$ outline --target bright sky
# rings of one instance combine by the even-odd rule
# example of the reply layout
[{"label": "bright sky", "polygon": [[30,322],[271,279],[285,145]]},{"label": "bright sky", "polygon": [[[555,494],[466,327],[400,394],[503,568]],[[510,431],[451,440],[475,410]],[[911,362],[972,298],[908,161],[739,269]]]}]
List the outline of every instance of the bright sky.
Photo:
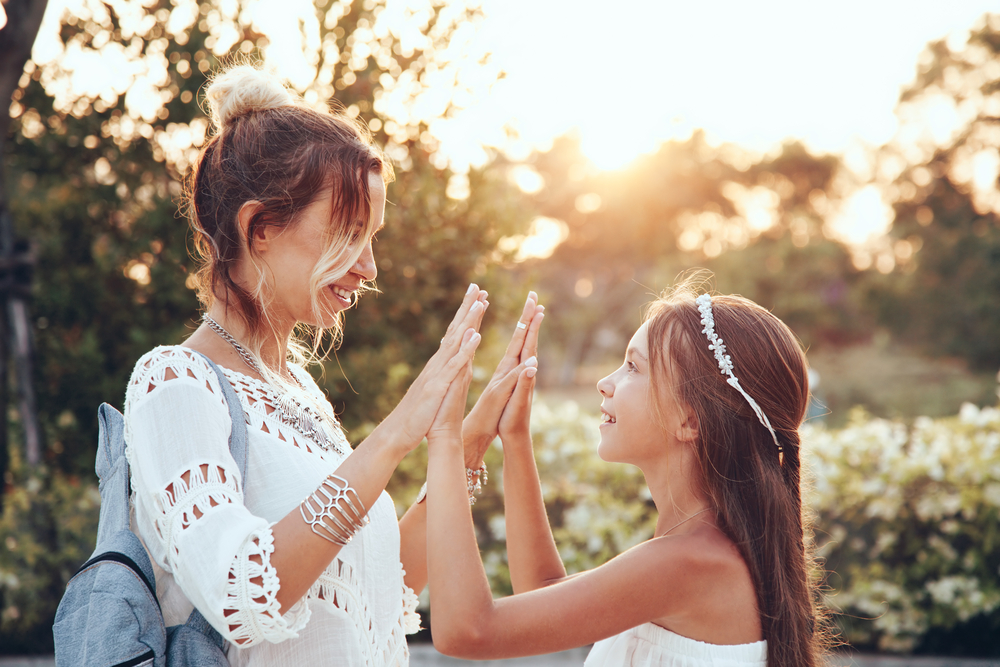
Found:
[{"label": "bright sky", "polygon": [[531,144],[541,144],[575,127],[579,132],[587,155],[601,167],[616,168],[665,139],[687,136],[691,128],[702,127],[714,138],[764,152],[788,138],[800,139],[817,152],[843,152],[859,141],[877,146],[891,140],[898,126],[894,111],[901,87],[913,80],[919,55],[929,41],[951,35],[958,45],[981,14],[1000,10],[996,0],[840,0],[833,2],[790,0],[719,1],[633,0],[627,3],[593,0],[483,0],[487,19],[485,36],[507,76],[489,100],[489,113],[510,120]]},{"label": "bright sky", "polygon": [[[439,119],[449,100],[446,85],[410,100],[406,81],[390,82],[381,102],[384,117],[426,121],[441,144],[437,160],[460,173],[489,159],[482,145],[500,147],[516,159],[568,132],[577,132],[586,155],[601,169],[617,169],[666,140],[687,137],[695,127],[705,129],[710,141],[735,143],[755,153],[768,152],[790,138],[803,141],[814,153],[840,152],[864,182],[872,149],[897,137],[903,145],[915,145],[900,128],[896,105],[901,89],[913,80],[921,52],[929,41],[946,38],[959,49],[979,16],[999,9],[996,0],[839,0],[835,2],[792,0],[633,0],[625,4],[602,0],[454,0],[481,4],[486,18],[477,30],[466,24],[455,35],[455,62],[477,63],[486,52],[492,54],[490,68],[467,67],[456,73],[445,64],[435,75],[443,81],[458,79],[469,91],[452,100],[462,109],[451,118]],[[302,89],[315,77],[318,25],[311,0],[244,0],[257,29],[271,38],[267,59]],[[119,79],[127,103],[153,102],[144,115],[154,116],[162,102],[154,84],[165,61],[133,81],[123,46],[108,45],[95,60],[78,63],[73,78],[105,89]],[[891,212],[876,186],[868,186],[844,206],[839,217],[844,240],[858,244],[888,228]],[[90,0],[50,0],[46,20],[32,55],[41,63],[59,54],[58,17],[65,9],[80,16]],[[421,14],[429,0],[389,0],[380,22],[401,22],[407,8]],[[954,109],[927,114],[935,136],[947,137],[956,120]],[[197,16],[195,0],[175,0],[175,12],[185,25]],[[136,19],[142,19],[141,1],[115,0],[116,10]],[[403,42],[422,38],[410,27],[401,31]],[[520,140],[510,143],[506,129],[513,129]],[[235,2],[223,2],[219,6],[235,12]],[[498,67],[505,77],[493,85]]]}]

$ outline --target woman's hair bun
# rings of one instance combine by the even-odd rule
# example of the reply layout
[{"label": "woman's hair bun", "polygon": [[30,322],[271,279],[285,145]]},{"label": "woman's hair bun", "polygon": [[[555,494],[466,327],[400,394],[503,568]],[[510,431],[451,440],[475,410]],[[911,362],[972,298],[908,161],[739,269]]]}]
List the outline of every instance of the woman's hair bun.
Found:
[{"label": "woman's hair bun", "polygon": [[250,112],[271,109],[295,104],[295,98],[278,75],[249,64],[245,64],[232,67],[219,73],[213,78],[206,91],[207,102],[214,125],[220,131],[231,123],[233,119]]}]

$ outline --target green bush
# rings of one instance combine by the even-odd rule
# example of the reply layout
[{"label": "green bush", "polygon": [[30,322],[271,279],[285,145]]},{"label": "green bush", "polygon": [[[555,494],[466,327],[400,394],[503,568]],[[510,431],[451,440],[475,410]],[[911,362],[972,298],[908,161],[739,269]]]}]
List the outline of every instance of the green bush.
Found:
[{"label": "green bush", "polygon": [[15,481],[4,497],[3,513],[0,519],[0,609],[0,654],[52,652],[51,628],[56,608],[69,579],[94,550],[101,497],[94,482],[42,468],[28,474],[15,458],[10,476]]},{"label": "green bush", "polygon": [[[971,621],[1000,628],[1000,410],[965,404],[957,417],[935,420],[920,417],[911,425],[870,418],[859,409],[843,430],[804,429],[815,483],[810,504],[816,513],[816,542],[830,572],[828,599],[850,644],[893,652],[918,649],[929,630],[952,631]],[[979,651],[997,654],[1000,641],[996,633],[984,639]]]},{"label": "green bush", "polygon": [[[957,417],[935,420],[920,418],[911,425],[873,418],[858,409],[847,427],[836,430],[807,425],[803,431],[808,468],[814,479],[808,502],[814,515],[817,549],[829,573],[825,595],[846,640],[856,647],[892,652],[931,650],[941,653],[1000,653],[996,630],[1000,628],[1000,409],[964,406]],[[44,472],[32,475],[19,474],[7,494],[0,528],[0,645],[7,654],[51,650],[50,625],[63,585],[93,549],[99,501],[95,486],[67,475]],[[570,573],[594,567],[652,535],[656,512],[639,471],[631,466],[603,463],[596,454],[599,420],[570,401],[551,406],[539,400],[534,407],[532,430],[545,501],[560,551]],[[511,592],[505,554],[501,451],[495,447],[486,456],[493,475],[473,511],[485,565],[496,593]],[[425,451],[408,458],[392,486],[401,511],[424,479]]]}]

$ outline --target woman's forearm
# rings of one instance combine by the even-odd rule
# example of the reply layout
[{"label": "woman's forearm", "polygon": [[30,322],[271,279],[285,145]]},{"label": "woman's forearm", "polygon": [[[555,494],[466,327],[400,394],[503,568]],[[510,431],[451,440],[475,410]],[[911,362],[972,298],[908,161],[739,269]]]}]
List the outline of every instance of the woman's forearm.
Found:
[{"label": "woman's forearm", "polygon": [[[342,547],[314,533],[302,517],[298,506],[271,527],[275,546],[270,561],[279,576],[280,587],[276,597],[283,611],[291,607],[302,597],[339,552]],[[380,496],[393,472],[408,449],[397,442],[398,438],[383,431],[379,427],[347,457],[335,474],[347,481],[357,494],[366,509],[370,509]]]},{"label": "woman's forearm", "polygon": [[427,584],[427,507],[426,501],[419,504],[414,503],[399,521],[400,537],[400,558],[405,574],[404,581],[418,596]]},{"label": "woman's forearm", "polygon": [[504,472],[503,477],[507,548],[512,587],[515,594],[537,589],[564,578],[566,573],[554,541],[546,513],[541,486],[529,434],[525,433],[504,442]]}]

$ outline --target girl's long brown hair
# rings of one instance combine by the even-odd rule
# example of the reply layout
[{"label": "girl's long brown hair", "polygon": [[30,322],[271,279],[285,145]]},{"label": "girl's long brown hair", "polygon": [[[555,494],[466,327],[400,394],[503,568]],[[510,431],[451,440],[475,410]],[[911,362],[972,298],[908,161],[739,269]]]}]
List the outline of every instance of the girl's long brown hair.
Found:
[{"label": "girl's long brown hair", "polygon": [[698,417],[699,434],[696,446],[705,491],[717,514],[717,525],[737,547],[749,569],[754,584],[763,635],[768,642],[768,667],[820,667],[827,640],[818,602],[813,565],[802,502],[799,428],[807,408],[809,393],[806,360],[797,339],[782,321],[755,303],[739,296],[718,296],[711,298],[716,332],[723,339],[742,387],[757,401],[773,427],[781,445],[780,453],[770,433],[759,421],[743,396],[726,382],[706,339],[691,282],[654,302],[647,315],[654,405],[676,399],[688,404]]}]

